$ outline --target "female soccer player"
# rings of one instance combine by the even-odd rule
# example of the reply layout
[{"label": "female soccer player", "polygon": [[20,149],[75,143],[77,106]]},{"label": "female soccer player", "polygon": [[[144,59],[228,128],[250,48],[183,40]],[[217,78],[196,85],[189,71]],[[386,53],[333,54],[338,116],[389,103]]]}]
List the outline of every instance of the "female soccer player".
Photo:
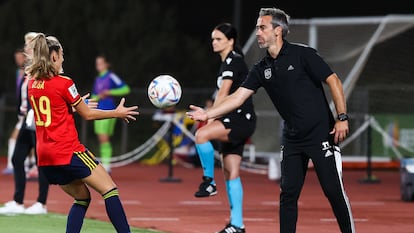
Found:
[{"label": "female soccer player", "polygon": [[[217,191],[214,179],[214,148],[209,140],[216,140],[221,142],[221,152],[223,155],[223,164],[226,187],[230,208],[230,223],[219,233],[233,232],[237,233],[241,232],[245,232],[242,213],[243,188],[239,174],[239,170],[246,141],[254,132],[256,124],[256,118],[252,101],[252,98],[248,98],[241,106],[233,111],[223,116],[212,121],[198,129],[196,133],[196,147],[203,169],[203,182],[200,184],[199,189],[195,194],[196,197],[205,197],[215,195]],[[223,23],[215,27],[211,34],[213,51],[219,54],[222,62],[218,73],[217,82],[218,91],[213,106],[221,102],[226,97],[237,89],[247,76],[248,70],[241,51],[237,50],[236,42],[237,38],[237,31],[233,26],[227,23]]]},{"label": "female soccer player", "polygon": [[100,193],[105,201],[107,215],[118,233],[129,233],[130,229],[119,195],[117,187],[113,180],[96,158],[79,140],[73,114],[73,109],[85,119],[90,120],[109,118],[121,118],[128,122],[132,120],[136,120],[135,116],[138,115],[137,106],[124,107],[125,99],[122,99],[115,110],[102,110],[89,108],[80,96],[72,79],[68,77],[60,75],[62,71],[63,55],[63,49],[60,43],[56,38],[39,33],[32,41],[33,55],[31,62],[26,69],[26,73],[30,76],[28,95],[35,115],[38,161],[38,166],[44,173],[51,184],[58,184],[64,191],[75,199],[68,215],[66,233],[80,232],[85,214],[91,199],[89,187]]}]

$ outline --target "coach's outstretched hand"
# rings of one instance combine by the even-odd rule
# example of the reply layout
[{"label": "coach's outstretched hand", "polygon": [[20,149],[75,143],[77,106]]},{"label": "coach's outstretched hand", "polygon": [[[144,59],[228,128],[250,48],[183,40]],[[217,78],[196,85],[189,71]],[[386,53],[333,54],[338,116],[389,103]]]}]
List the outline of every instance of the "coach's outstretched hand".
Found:
[{"label": "coach's outstretched hand", "polygon": [[186,112],[186,115],[191,119],[198,121],[204,121],[208,120],[208,116],[206,111],[202,108],[194,105],[190,105],[189,108],[193,111],[190,111]]},{"label": "coach's outstretched hand", "polygon": [[125,102],[125,98],[121,98],[120,102],[115,110],[117,112],[117,116],[118,118],[122,118],[126,123],[129,123],[130,120],[134,120],[135,122],[136,118],[133,116],[139,115],[139,112],[135,110],[139,109],[138,108],[138,106],[134,106],[128,107],[124,106]]}]

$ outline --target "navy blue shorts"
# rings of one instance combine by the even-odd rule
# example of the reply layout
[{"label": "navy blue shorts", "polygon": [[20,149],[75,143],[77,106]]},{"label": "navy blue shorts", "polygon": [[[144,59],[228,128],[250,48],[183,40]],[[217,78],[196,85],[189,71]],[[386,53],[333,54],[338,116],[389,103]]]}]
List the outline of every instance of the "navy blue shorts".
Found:
[{"label": "navy blue shorts", "polygon": [[86,150],[85,152],[75,152],[72,156],[71,162],[69,165],[49,166],[41,166],[39,167],[47,178],[50,184],[66,185],[73,181],[78,179],[82,179],[91,175],[91,171],[100,163],[90,151]]}]

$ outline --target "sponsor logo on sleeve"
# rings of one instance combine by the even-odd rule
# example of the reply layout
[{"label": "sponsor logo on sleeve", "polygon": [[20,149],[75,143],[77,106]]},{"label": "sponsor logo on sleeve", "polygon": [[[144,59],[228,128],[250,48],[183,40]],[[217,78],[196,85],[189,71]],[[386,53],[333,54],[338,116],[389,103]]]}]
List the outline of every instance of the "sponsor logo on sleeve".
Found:
[{"label": "sponsor logo on sleeve", "polygon": [[76,88],[75,84],[72,84],[68,89],[68,90],[72,97],[73,98],[77,97],[79,94]]}]

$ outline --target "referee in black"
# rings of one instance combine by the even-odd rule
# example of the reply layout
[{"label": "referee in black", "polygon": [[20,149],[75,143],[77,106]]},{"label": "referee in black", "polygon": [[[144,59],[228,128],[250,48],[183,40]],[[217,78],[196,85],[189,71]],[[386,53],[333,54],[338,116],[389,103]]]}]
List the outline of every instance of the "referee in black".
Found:
[{"label": "referee in black", "polygon": [[[288,33],[289,16],[282,10],[274,8],[261,8],[259,14],[256,26],[256,34],[259,47],[268,49],[266,56],[253,66],[241,87],[219,104],[206,111],[199,107],[190,104],[191,111],[186,114],[192,119],[202,121],[220,116],[238,107],[261,87],[265,89],[271,100],[283,119],[284,123],[281,150],[282,160],[281,164],[280,223],[280,233],[295,233],[298,214],[298,207],[297,203],[304,183],[309,161],[311,159],[324,193],[329,201],[342,233],[355,233],[354,223],[348,198],[345,192],[342,180],[341,152],[338,144],[346,138],[349,130],[345,99],[341,81],[324,60],[320,57],[315,49],[302,45],[289,43],[285,38]],[[323,89],[323,84],[328,85],[338,115],[334,118]]]}]

